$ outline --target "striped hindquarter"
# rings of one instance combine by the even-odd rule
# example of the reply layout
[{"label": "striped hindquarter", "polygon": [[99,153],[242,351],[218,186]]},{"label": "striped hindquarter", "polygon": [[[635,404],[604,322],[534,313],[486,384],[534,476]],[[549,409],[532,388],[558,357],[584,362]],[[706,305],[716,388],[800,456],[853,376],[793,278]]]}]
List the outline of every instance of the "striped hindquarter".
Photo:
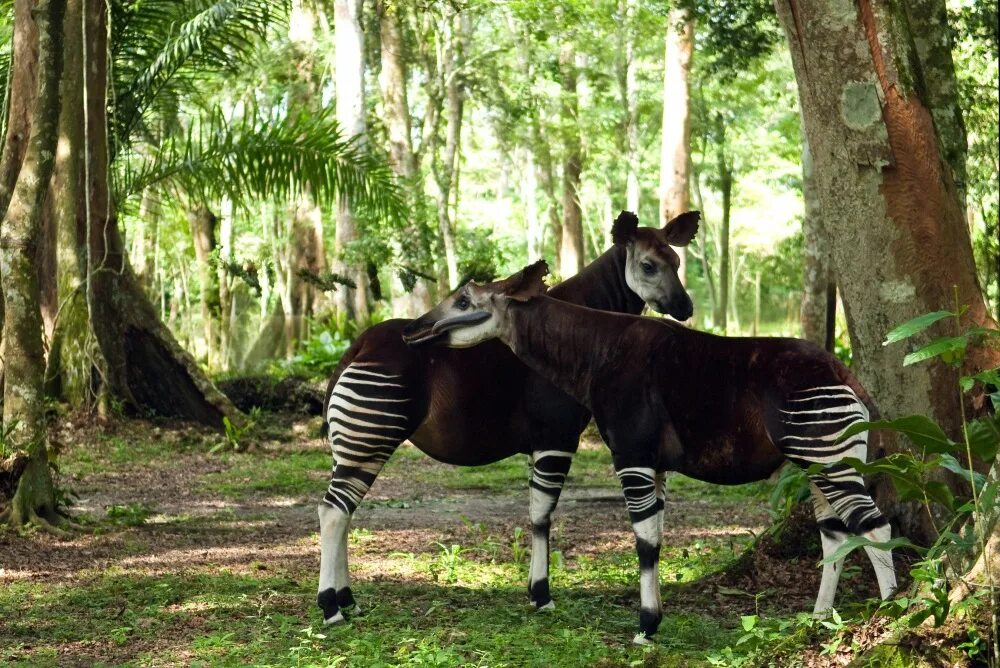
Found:
[{"label": "striped hindquarter", "polygon": [[806,468],[818,463],[825,467],[822,471],[810,476],[811,481],[849,531],[858,534],[886,523],[864,486],[862,478],[849,464],[840,463],[843,458],[851,457],[863,461],[867,460],[867,432],[859,433],[839,443],[840,437],[849,426],[869,419],[869,411],[853,390],[845,385],[828,385],[793,392],[786,400],[780,411],[784,432],[777,445],[792,463]]},{"label": "striped hindquarter", "polygon": [[412,400],[401,376],[373,363],[352,363],[342,373],[331,394],[327,410],[330,443],[335,461],[332,478],[323,501],[351,515],[358,506],[386,462],[400,444],[412,433],[414,426],[408,412]]},{"label": "striped hindquarter", "polygon": [[[828,385],[797,391],[787,397],[780,412],[784,433],[777,443],[789,460],[805,469],[817,463],[823,465],[823,470],[810,475],[812,496],[815,513],[820,528],[824,559],[823,571],[814,611],[820,613],[832,608],[838,582],[843,566],[843,558],[835,561],[830,560],[850,534],[861,535],[876,543],[883,543],[891,537],[891,529],[865,488],[861,474],[841,460],[850,456],[864,462],[867,458],[867,431],[840,441],[842,435],[852,424],[869,419],[869,410],[853,390],[845,385]],[[896,583],[891,551],[868,545],[865,550],[875,570],[882,597],[887,598],[895,591]]]},{"label": "striped hindquarter", "polygon": [[344,621],[344,610],[358,611],[350,586],[347,556],[350,519],[386,462],[396,449],[415,429],[410,412],[413,402],[401,375],[375,363],[353,362],[344,369],[332,390],[326,412],[329,429],[329,439],[334,458],[332,477],[319,509],[321,554],[320,573],[317,602],[324,614],[325,623],[330,624]]}]

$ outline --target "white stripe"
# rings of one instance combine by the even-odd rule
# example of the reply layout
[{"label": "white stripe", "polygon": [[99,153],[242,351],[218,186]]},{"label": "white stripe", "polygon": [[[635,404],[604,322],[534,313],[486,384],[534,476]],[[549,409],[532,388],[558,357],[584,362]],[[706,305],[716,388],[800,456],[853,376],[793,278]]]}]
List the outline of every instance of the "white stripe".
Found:
[{"label": "white stripe", "polygon": [[379,373],[365,369],[359,368],[354,368],[353,365],[345,369],[342,376],[348,373],[354,373],[363,374],[380,378],[401,378],[402,376],[398,374],[389,374]]},{"label": "white stripe", "polygon": [[790,411],[788,410],[778,409],[783,413],[790,415],[824,414],[829,413],[846,413],[854,411],[860,411],[861,405],[857,403],[852,403],[851,405],[841,406],[837,406],[812,410],[796,410]]},{"label": "white stripe", "polygon": [[354,404],[349,401],[344,397],[340,396],[335,392],[331,397],[330,406],[336,405],[357,412],[375,415],[383,415],[393,418],[406,419],[405,415],[376,410],[362,405]]},{"label": "white stripe", "polygon": [[338,381],[338,385],[342,382],[348,382],[346,383],[369,385],[383,387],[405,388],[405,385],[394,383],[385,383],[358,379],[351,377],[345,379],[343,376]]},{"label": "white stripe", "polygon": [[820,386],[812,388],[805,389],[792,392],[792,394],[801,394],[809,392],[813,392],[831,390],[844,390],[852,393],[853,395],[853,390],[849,386],[843,385],[835,385],[831,386]]},{"label": "white stripe", "polygon": [[394,403],[409,401],[411,398],[391,399],[376,397],[371,397],[359,394],[349,388],[338,385],[335,390],[336,394],[354,399],[375,402],[396,402]]},{"label": "white stripe", "polygon": [[[348,424],[353,426],[383,428],[386,429],[394,429],[406,431],[409,429],[405,426],[394,425],[374,422],[364,421],[347,414],[344,409],[338,406],[331,406],[328,415],[328,421],[336,420],[339,422]],[[334,417],[335,412],[344,417]]]}]

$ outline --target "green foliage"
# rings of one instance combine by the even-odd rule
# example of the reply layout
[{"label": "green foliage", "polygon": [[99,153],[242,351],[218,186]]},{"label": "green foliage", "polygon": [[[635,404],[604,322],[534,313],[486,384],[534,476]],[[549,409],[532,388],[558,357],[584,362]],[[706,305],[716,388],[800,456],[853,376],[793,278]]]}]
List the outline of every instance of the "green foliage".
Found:
[{"label": "green foliage", "polygon": [[[902,537],[879,545],[861,536],[854,536],[825,561],[834,562],[860,547],[907,547],[923,557],[911,568],[910,575],[922,587],[920,595],[911,601],[912,607],[899,612],[912,612],[908,622],[913,627],[932,617],[938,627],[947,619],[951,611],[945,568],[946,564],[958,562],[977,549],[982,550],[995,517],[999,481],[982,476],[971,467],[976,459],[990,466],[994,464],[1000,444],[1000,415],[990,414],[968,420],[963,412],[962,440],[956,443],[929,417],[918,415],[852,425],[840,437],[841,442],[858,433],[872,429],[887,429],[903,435],[916,446],[917,451],[896,453],[869,463],[852,458],[842,460],[863,474],[887,474],[902,501],[917,501],[925,506],[930,517],[943,518],[944,525],[937,525],[938,537],[928,549],[919,548]],[[981,344],[997,337],[997,330],[969,327],[951,336],[939,336],[906,357],[904,364],[937,359],[960,370],[969,343]],[[940,311],[919,316],[893,329],[887,337],[886,344],[899,343],[924,332],[934,324],[952,320],[957,331],[961,329],[961,319],[966,309],[958,307],[952,311]],[[938,474],[943,468],[968,480],[971,498],[958,498]],[[971,377],[961,376],[956,390],[969,391],[978,383],[993,384],[999,379],[995,369]],[[815,474],[823,467],[816,465],[809,470]]]},{"label": "green foliage", "polygon": [[145,504],[141,503],[128,503],[112,505],[106,507],[106,515],[108,519],[117,524],[133,527],[142,526],[153,512],[151,508]]},{"label": "green foliage", "polygon": [[351,342],[339,331],[322,330],[302,343],[298,352],[289,359],[279,361],[275,363],[276,370],[283,374],[304,376],[312,378],[326,378],[330,376],[349,347]]}]

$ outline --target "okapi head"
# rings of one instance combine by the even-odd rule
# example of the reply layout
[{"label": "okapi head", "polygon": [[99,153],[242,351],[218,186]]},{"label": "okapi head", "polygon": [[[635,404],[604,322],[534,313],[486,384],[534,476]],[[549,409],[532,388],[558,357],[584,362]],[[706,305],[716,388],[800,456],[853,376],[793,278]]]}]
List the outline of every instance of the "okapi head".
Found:
[{"label": "okapi head", "polygon": [[540,260],[505,279],[485,284],[470,282],[455,291],[433,309],[403,328],[403,340],[410,344],[420,344],[435,340],[451,347],[469,347],[498,336],[503,323],[506,310],[511,301],[526,302],[535,296],[545,294],[547,289],[543,279],[549,270],[546,261]]},{"label": "okapi head", "polygon": [[697,232],[700,216],[698,211],[685,212],[668,222],[663,229],[639,227],[637,217],[633,212],[622,211],[612,226],[612,239],[615,244],[625,246],[627,253],[625,276],[627,285],[634,292],[652,309],[660,313],[670,315],[679,320],[687,320],[693,313],[693,304],[678,276],[680,257],[670,246],[682,247],[688,245]]}]

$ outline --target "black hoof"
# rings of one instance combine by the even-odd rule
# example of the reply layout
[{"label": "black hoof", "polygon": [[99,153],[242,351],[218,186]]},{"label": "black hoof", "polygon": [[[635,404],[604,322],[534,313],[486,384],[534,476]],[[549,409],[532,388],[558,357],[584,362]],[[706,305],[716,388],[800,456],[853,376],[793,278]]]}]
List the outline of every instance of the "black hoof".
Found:
[{"label": "black hoof", "polygon": [[344,621],[344,616],[340,609],[338,602],[338,594],[334,589],[328,588],[318,593],[317,598],[317,604],[323,612],[324,624],[334,624]]},{"label": "black hoof", "polygon": [[639,622],[640,628],[640,634],[648,638],[652,637],[655,634],[662,619],[662,610],[653,611],[641,609]]},{"label": "black hoof", "polygon": [[545,578],[535,582],[529,586],[529,600],[535,607],[540,609],[550,604],[552,600],[550,595],[548,579]]},{"label": "black hoof", "polygon": [[360,613],[360,609],[356,602],[350,587],[346,587],[336,592],[336,598],[337,604],[341,610],[352,612],[352,610],[356,614]]}]

